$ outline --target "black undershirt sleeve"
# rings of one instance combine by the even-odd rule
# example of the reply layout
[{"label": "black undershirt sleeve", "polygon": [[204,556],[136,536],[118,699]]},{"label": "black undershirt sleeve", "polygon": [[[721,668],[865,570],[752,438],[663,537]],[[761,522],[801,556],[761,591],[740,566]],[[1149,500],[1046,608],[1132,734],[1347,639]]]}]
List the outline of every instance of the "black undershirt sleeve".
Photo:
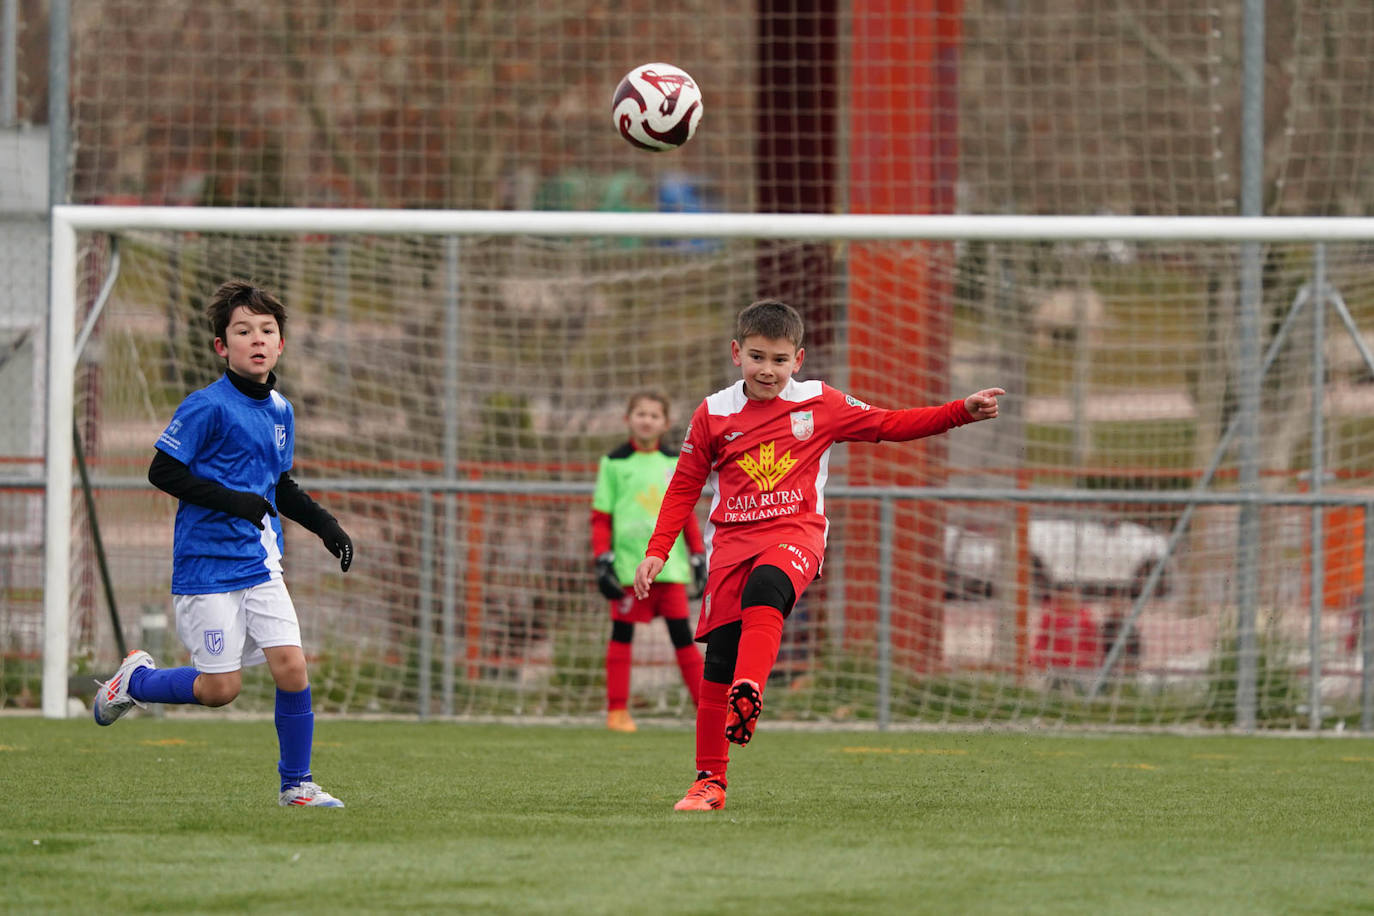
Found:
[{"label": "black undershirt sleeve", "polygon": [[184,502],[241,517],[243,508],[243,494],[192,473],[187,465],[157,449],[148,471],[148,479],[155,487]]},{"label": "black undershirt sleeve", "polygon": [[329,526],[337,524],[335,518],[320,506],[290,477],[288,472],[282,472],[277,483],[276,498],[278,512],[283,516],[296,522],[322,538]]}]

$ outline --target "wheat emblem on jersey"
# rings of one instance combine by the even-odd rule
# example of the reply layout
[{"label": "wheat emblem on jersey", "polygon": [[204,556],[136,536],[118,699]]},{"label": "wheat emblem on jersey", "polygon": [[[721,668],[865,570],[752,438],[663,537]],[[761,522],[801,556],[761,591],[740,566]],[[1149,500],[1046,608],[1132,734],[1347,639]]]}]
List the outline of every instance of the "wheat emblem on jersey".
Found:
[{"label": "wheat emblem on jersey", "polygon": [[664,498],[664,491],[657,487],[649,487],[635,494],[634,498],[637,504],[646,512],[652,514],[657,512]]},{"label": "wheat emblem on jersey", "polygon": [[771,491],[796,463],[796,459],[791,458],[789,450],[775,459],[775,443],[760,444],[757,460],[753,455],[746,454],[736,462],[761,491]]}]

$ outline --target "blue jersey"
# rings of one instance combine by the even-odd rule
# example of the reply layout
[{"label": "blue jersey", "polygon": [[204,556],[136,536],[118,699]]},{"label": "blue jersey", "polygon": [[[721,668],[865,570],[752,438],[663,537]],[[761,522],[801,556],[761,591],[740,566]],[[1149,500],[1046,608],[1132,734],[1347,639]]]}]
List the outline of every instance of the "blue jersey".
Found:
[{"label": "blue jersey", "polygon": [[[267,399],[255,399],[239,391],[226,375],[208,386],[192,393],[182,402],[155,447],[188,466],[191,473],[233,490],[259,494],[275,506],[276,485],[281,474],[292,467],[294,447],[294,419],[291,404],[274,390]],[[181,501],[174,522],[172,594],[212,594],[247,588],[281,576],[283,537],[278,516],[265,517],[263,531],[247,520]]]}]

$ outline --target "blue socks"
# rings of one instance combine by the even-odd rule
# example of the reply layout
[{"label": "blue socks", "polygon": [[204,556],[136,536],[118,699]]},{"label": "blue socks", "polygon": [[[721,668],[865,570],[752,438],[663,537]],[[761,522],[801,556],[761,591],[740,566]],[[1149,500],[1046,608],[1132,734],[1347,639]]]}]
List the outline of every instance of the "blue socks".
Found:
[{"label": "blue socks", "polygon": [[278,765],[282,791],[310,779],[310,762],[313,739],[313,716],[310,686],[299,692],[290,692],[277,688],[275,702],[275,724],[278,735],[281,757]]},{"label": "blue socks", "polygon": [[198,673],[194,667],[182,667],[163,669],[141,667],[134,670],[130,675],[128,689],[130,696],[139,701],[169,704],[200,704],[194,694],[194,683]]}]

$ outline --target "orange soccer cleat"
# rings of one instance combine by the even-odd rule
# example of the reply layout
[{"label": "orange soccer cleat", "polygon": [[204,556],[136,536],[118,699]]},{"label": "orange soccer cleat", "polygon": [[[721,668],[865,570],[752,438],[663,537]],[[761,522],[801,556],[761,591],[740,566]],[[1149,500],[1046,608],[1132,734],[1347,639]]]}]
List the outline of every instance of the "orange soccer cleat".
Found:
[{"label": "orange soccer cleat", "polygon": [[728,741],[742,746],[748,744],[752,737],[758,717],[761,711],[761,692],[757,682],[747,679],[739,679],[732,684],[727,699],[727,714],[725,728],[725,735]]},{"label": "orange soccer cleat", "polygon": [[606,723],[606,728],[613,731],[629,733],[637,731],[637,726],[626,709],[622,708],[608,711]]},{"label": "orange soccer cleat", "polygon": [[685,811],[704,811],[724,809],[727,781],[724,775],[717,776],[702,772],[683,798],[674,805],[674,810]]}]

